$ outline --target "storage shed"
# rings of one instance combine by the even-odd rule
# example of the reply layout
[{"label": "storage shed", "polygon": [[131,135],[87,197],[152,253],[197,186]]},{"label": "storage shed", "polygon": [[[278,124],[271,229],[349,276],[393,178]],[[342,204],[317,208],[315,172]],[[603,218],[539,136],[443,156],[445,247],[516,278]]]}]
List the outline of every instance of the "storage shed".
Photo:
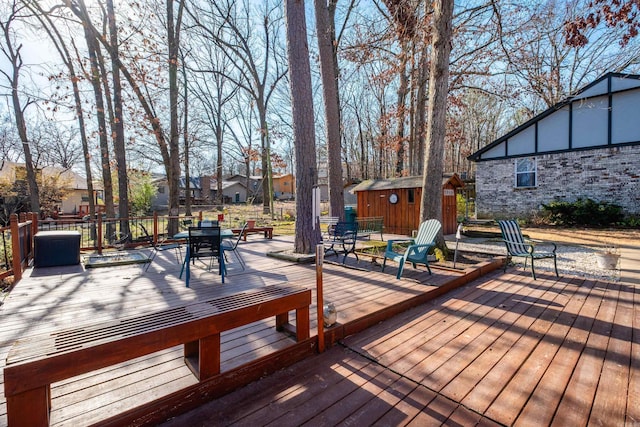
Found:
[{"label": "storage shed", "polygon": [[[358,217],[365,217],[384,216],[384,231],[388,233],[410,235],[412,231],[418,229],[420,221],[420,204],[423,178],[419,176],[390,179],[366,180],[359,184],[352,190],[357,195],[357,205],[356,212]],[[451,234],[456,232],[457,226],[456,189],[464,186],[462,181],[457,174],[445,174],[443,178],[442,206],[443,228],[444,234]]]}]

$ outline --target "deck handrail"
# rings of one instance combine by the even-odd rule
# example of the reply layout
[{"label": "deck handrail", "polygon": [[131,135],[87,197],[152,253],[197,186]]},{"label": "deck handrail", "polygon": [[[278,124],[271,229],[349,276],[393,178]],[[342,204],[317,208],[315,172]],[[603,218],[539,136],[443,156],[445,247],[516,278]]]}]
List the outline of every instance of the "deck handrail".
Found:
[{"label": "deck handrail", "polygon": [[[32,262],[34,255],[34,236],[38,231],[61,230],[72,230],[79,231],[81,235],[80,250],[95,251],[101,254],[103,250],[114,246],[111,235],[118,230],[122,221],[128,221],[132,236],[126,246],[128,248],[134,248],[141,245],[146,245],[150,243],[142,237],[133,233],[139,233],[137,224],[142,223],[149,230],[153,230],[153,239],[156,244],[159,236],[163,234],[162,230],[166,230],[168,222],[172,219],[201,219],[204,213],[200,212],[195,215],[181,216],[158,215],[156,211],[152,216],[145,216],[121,218],[104,218],[100,215],[96,218],[87,220],[75,219],[39,220],[36,213],[11,214],[9,227],[1,227],[0,230],[3,234],[3,248],[8,259],[7,252],[11,254],[10,266],[6,266],[6,271],[0,273],[0,279],[13,275],[14,279],[14,286],[22,277],[22,273]],[[10,234],[10,247],[8,247],[5,237],[5,233]]]}]

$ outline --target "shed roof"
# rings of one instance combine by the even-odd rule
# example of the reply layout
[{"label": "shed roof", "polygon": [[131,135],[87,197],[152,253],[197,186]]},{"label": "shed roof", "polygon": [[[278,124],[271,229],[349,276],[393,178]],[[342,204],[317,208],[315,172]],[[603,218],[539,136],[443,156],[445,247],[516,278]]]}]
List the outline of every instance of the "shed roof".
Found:
[{"label": "shed roof", "polygon": [[[418,188],[422,187],[423,176],[412,176],[410,177],[405,177],[385,179],[380,179],[366,180],[354,187],[351,191],[354,193],[360,191],[371,191],[386,190],[410,188]],[[461,187],[465,185],[456,173],[451,174],[443,174],[442,183],[443,186],[450,182],[455,187]]]}]

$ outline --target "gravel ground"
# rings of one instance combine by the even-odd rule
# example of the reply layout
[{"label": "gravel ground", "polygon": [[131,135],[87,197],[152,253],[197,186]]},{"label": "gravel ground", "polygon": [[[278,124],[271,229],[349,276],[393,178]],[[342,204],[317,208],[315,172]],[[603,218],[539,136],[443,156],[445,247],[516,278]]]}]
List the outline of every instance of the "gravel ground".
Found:
[{"label": "gravel ground", "polygon": [[[572,275],[583,277],[613,281],[618,281],[620,278],[620,271],[619,266],[614,270],[601,269],[597,264],[595,253],[597,249],[579,245],[563,244],[557,244],[557,257],[558,271],[560,275]],[[464,251],[500,255],[506,255],[506,250],[504,243],[487,239],[478,239],[462,238],[458,245],[458,251]],[[535,265],[536,271],[544,271],[553,272],[553,263],[552,259],[537,260]],[[515,258],[514,261],[518,268],[523,268],[524,258]],[[456,241],[448,241],[447,245],[450,250],[455,250],[456,245]],[[529,272],[531,268],[527,265]]]}]

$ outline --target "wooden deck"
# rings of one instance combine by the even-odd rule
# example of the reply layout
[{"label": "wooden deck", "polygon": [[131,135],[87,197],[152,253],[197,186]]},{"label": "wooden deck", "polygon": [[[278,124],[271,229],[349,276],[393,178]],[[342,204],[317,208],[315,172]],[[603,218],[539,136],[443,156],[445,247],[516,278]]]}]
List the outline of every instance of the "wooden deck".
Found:
[{"label": "wooden deck", "polygon": [[[217,274],[198,268],[192,269],[190,289],[179,277],[180,266],[171,251],[159,253],[147,272],[139,265],[85,269],[79,266],[30,269],[1,306],[2,328],[0,332],[0,367],[4,366],[7,353],[15,340],[25,336],[81,324],[146,313],[267,285],[288,282],[315,289],[316,274],[314,265],[297,264],[265,257],[267,251],[291,248],[291,238],[274,237],[273,241],[255,237],[240,245],[242,256],[250,268],[241,272],[233,255],[229,257],[229,273],[223,286]],[[51,424],[81,426],[95,423],[130,424],[158,423],[167,414],[196,407],[206,400],[223,395],[234,387],[307,357],[314,352],[315,339],[298,344],[286,334],[275,331],[272,321],[261,321],[222,334],[221,377],[206,387],[200,385],[185,364],[181,346],[53,384]],[[462,272],[436,268],[432,277],[421,268],[417,270],[407,267],[402,280],[395,280],[395,267],[389,266],[383,275],[378,267],[363,259],[354,269],[325,262],[323,274],[325,301],[333,301],[339,311],[338,325],[326,333],[328,342],[334,342],[444,293],[480,275],[479,269]],[[3,391],[0,386],[0,425],[6,425],[6,406]],[[316,308],[311,306],[311,336],[317,335]],[[487,271],[496,266],[484,266],[483,270]],[[126,416],[112,418],[116,413]]]},{"label": "wooden deck", "polygon": [[342,341],[340,345],[167,422],[167,426],[198,425],[280,426],[363,425],[540,426],[636,426],[640,425],[640,291],[637,286],[621,283],[609,283],[570,277],[558,279],[544,274],[534,282],[528,273],[504,274],[499,270],[420,307],[414,308]]}]

